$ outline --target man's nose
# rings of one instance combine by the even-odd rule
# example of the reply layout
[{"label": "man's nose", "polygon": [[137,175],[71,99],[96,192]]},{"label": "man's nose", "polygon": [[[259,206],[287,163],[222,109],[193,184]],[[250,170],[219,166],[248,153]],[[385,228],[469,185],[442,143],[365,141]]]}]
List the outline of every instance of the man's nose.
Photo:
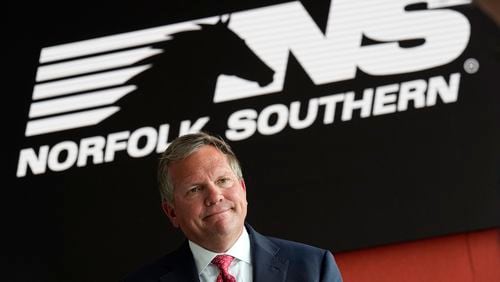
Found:
[{"label": "man's nose", "polygon": [[217,203],[222,201],[224,198],[221,192],[221,189],[214,184],[209,184],[206,190],[207,192],[206,198],[205,199],[205,203],[207,206],[211,206]]}]

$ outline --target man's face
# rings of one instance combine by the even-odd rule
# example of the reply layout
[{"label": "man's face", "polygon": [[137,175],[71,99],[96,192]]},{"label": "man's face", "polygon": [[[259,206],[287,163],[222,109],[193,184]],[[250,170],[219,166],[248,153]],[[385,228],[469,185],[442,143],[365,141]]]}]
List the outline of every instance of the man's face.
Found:
[{"label": "man's face", "polygon": [[247,211],[246,190],[243,179],[239,180],[229,165],[226,156],[214,147],[206,145],[185,159],[174,162],[168,167],[174,189],[173,194],[173,204],[163,203],[163,209],[175,227],[179,227],[188,239],[208,249],[216,242],[224,241],[233,244],[242,232]]}]

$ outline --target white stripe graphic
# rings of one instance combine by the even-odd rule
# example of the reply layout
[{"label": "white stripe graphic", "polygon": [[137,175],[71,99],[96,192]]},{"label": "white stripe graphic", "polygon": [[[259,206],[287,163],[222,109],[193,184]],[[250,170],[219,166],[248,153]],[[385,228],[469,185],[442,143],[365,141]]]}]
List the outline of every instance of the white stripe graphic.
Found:
[{"label": "white stripe graphic", "polygon": [[86,73],[127,66],[137,62],[145,58],[162,52],[162,50],[148,47],[131,50],[104,55],[96,56],[89,58],[43,66],[38,68],[36,80],[38,82],[46,80],[53,79],[82,74]]},{"label": "white stripe graphic", "polygon": [[[185,22],[147,29],[87,40],[48,47],[41,49],[40,64],[45,63],[82,56],[137,46],[155,43],[170,39],[170,37],[167,35],[182,31],[201,29],[198,25],[192,21]],[[210,17],[202,19],[196,22],[203,23],[215,23],[219,17]]]},{"label": "white stripe graphic", "polygon": [[51,97],[83,91],[118,85],[122,84],[135,75],[149,68],[152,65],[145,65],[136,67],[119,70],[74,78],[58,81],[39,84],[34,87],[33,96],[34,100]]},{"label": "white stripe graphic", "polygon": [[79,110],[87,108],[102,106],[114,103],[115,102],[137,88],[131,85],[107,90],[93,92],[61,98],[32,103],[28,117],[33,118],[66,112]]},{"label": "white stripe graphic", "polygon": [[468,4],[472,2],[471,0],[430,0],[432,1],[427,1],[428,3],[428,8],[430,9],[443,8],[452,6]]},{"label": "white stripe graphic", "polygon": [[70,129],[80,127],[89,126],[97,124],[103,120],[117,112],[121,108],[112,106],[100,109],[92,110],[76,113],[41,119],[28,122],[25,134],[26,137]]}]

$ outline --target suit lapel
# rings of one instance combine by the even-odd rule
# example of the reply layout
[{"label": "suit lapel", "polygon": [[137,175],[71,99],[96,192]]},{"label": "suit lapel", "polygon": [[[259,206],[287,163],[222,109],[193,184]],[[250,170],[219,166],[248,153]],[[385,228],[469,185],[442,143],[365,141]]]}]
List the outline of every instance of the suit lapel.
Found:
[{"label": "suit lapel", "polygon": [[250,226],[246,224],[246,228],[250,238],[252,254],[253,274],[253,281],[285,281],[289,263],[288,259],[279,256],[279,247],[264,236],[258,233]]},{"label": "suit lapel", "polygon": [[[275,282],[285,281],[288,269],[289,259],[279,256],[279,247],[267,238],[257,232],[249,225],[245,224],[250,240],[252,256],[253,278],[254,281],[277,281]],[[175,281],[195,281],[199,282],[199,278],[192,254],[189,248],[187,240],[171,257],[171,263],[168,267],[169,270],[160,278],[160,282]]]},{"label": "suit lapel", "polygon": [[184,244],[172,255],[172,262],[171,266],[166,274],[160,277],[160,282],[175,281],[199,281],[199,278],[192,254],[188,244],[187,239]]}]

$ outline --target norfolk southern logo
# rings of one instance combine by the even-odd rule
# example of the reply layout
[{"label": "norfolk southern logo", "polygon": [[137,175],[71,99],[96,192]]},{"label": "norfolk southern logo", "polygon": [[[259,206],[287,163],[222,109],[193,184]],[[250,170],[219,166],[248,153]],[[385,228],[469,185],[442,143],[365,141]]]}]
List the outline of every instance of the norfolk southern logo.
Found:
[{"label": "norfolk southern logo", "polygon": [[[164,40],[147,47],[143,47],[59,63],[45,64],[38,68],[37,79],[40,83],[35,86],[29,116],[32,120],[27,123],[25,135],[31,136],[97,124],[120,111],[126,111],[126,115],[133,116],[135,111],[139,111],[143,119],[145,115],[160,115],[165,111],[176,107],[172,102],[172,96],[181,97],[192,94],[191,101],[197,103],[211,103],[218,76],[222,74],[239,77],[256,83],[260,86],[268,85],[273,79],[273,71],[246,45],[245,41],[228,28],[229,18],[224,22],[220,20],[215,24],[203,24],[185,23],[156,30],[150,30],[129,34],[47,48],[42,50],[41,64],[86,55],[90,52],[107,52],[129,46],[133,44],[141,45],[149,41]],[[155,38],[147,33],[158,33]]]},{"label": "norfolk southern logo", "polygon": [[[446,7],[470,3],[466,0],[437,1],[383,0],[374,1],[352,0],[331,1],[326,26],[322,30],[298,1],[233,13],[229,18],[213,17],[49,47],[42,48],[25,134],[27,138],[102,124],[112,125],[125,123],[134,126],[132,118],[139,116],[144,120],[166,122],[172,117],[183,119],[182,115],[198,105],[211,105],[248,98],[255,99],[262,95],[287,95],[283,92],[289,59],[292,55],[315,86],[355,79],[358,70],[373,77],[402,74],[434,68],[451,63],[464,52],[470,37],[470,24],[465,16]],[[313,97],[306,103],[291,101],[287,104],[271,104],[258,111],[252,108],[236,110],[227,117],[226,138],[235,141],[249,138],[257,132],[263,135],[277,134],[287,126],[296,129],[306,128],[315,122],[334,123],[336,109],[341,110],[340,121],[349,121],[357,110],[361,118],[404,111],[411,105],[415,108],[431,107],[439,100],[447,104],[457,101],[460,72],[364,89],[359,100],[353,91]],[[25,176],[29,167],[34,174],[44,173],[48,170],[61,171],[74,166],[86,166],[89,158],[94,164],[114,161],[115,151],[126,150],[131,157],[140,157],[163,150],[167,145],[168,124],[162,124],[154,130],[150,127],[142,127],[134,131],[111,133],[107,137],[97,136],[82,139],[79,144],[69,141],[20,150],[17,177]],[[210,116],[203,116],[194,121],[181,121],[179,135],[199,130],[210,121]],[[155,139],[141,148],[136,140],[144,136]],[[307,118],[299,118],[300,107],[307,107]],[[271,116],[277,117],[276,123],[269,122]],[[319,107],[325,115],[318,118]],[[61,161],[61,152],[67,157]]]}]

